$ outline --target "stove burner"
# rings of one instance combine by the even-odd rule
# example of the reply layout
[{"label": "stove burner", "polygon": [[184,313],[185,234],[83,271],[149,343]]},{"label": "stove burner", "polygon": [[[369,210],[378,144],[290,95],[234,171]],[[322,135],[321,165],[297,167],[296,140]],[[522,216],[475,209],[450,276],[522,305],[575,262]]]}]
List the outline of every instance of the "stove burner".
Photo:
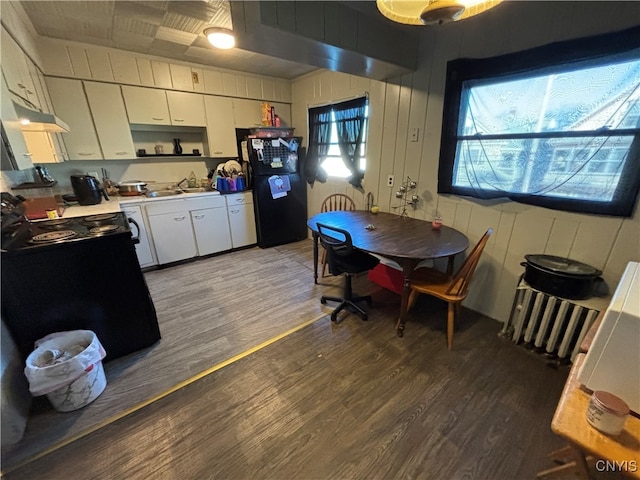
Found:
[{"label": "stove burner", "polygon": [[30,241],[32,243],[40,244],[43,243],[49,243],[58,242],[72,238],[78,235],[75,231],[69,230],[63,230],[59,231],[56,231],[39,234],[32,237]]},{"label": "stove burner", "polygon": [[102,214],[98,214],[89,216],[83,218],[83,221],[88,222],[103,222],[115,219],[117,215],[116,213],[106,213]]},{"label": "stove burner", "polygon": [[57,219],[49,220],[45,222],[41,222],[40,221],[39,226],[45,229],[59,229],[66,228],[66,227],[70,222],[71,224],[71,219],[67,218],[66,219],[62,218],[64,219]]},{"label": "stove burner", "polygon": [[99,226],[89,229],[89,233],[93,235],[99,235],[113,232],[119,230],[120,227],[116,225],[101,225],[103,226]]}]

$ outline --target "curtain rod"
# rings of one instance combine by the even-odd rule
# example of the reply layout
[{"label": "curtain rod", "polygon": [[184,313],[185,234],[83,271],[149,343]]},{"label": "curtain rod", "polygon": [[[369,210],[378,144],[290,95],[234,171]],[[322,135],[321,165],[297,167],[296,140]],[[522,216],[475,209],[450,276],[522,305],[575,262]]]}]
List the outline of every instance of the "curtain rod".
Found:
[{"label": "curtain rod", "polygon": [[360,94],[338,100],[335,100],[328,102],[317,104],[307,104],[308,109],[309,108],[314,108],[332,105],[352,100],[363,97],[363,96],[366,97],[367,101],[369,100],[369,93],[370,92],[366,91],[362,94]]}]

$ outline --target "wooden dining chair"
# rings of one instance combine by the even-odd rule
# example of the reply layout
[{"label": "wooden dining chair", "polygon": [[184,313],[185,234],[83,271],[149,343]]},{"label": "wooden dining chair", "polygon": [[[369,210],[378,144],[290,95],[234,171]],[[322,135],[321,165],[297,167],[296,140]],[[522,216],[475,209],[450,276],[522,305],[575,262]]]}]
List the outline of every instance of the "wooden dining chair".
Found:
[{"label": "wooden dining chair", "polygon": [[411,282],[411,290],[409,298],[408,309],[412,307],[420,293],[427,294],[448,302],[447,333],[447,340],[448,350],[452,349],[455,315],[460,313],[461,302],[466,298],[471,280],[483,250],[489,238],[493,232],[493,228],[489,228],[467,257],[458,271],[452,276],[434,269],[425,267],[417,269],[413,272]]},{"label": "wooden dining chair", "polygon": [[[321,213],[333,211],[352,211],[356,210],[356,204],[352,198],[345,194],[335,193],[326,197],[321,205]],[[326,249],[324,249],[322,253],[321,263],[322,265],[322,277],[324,277],[326,272]]]}]

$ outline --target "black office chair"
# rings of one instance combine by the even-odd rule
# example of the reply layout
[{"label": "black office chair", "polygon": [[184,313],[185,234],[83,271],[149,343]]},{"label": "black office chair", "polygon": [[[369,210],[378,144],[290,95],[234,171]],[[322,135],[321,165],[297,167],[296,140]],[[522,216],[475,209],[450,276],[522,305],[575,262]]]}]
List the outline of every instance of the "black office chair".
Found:
[{"label": "black office chair", "polygon": [[370,306],[372,302],[371,296],[353,296],[351,275],[372,269],[379,263],[379,259],[365,252],[353,247],[351,235],[345,230],[317,223],[319,238],[322,245],[326,250],[327,254],[326,258],[330,273],[335,276],[345,273],[345,280],[343,297],[321,296],[321,303],[325,305],[327,301],[341,302],[331,314],[331,320],[337,323],[337,314],[345,308],[352,312],[357,314],[365,321],[368,317],[367,312],[355,303],[365,301]]}]

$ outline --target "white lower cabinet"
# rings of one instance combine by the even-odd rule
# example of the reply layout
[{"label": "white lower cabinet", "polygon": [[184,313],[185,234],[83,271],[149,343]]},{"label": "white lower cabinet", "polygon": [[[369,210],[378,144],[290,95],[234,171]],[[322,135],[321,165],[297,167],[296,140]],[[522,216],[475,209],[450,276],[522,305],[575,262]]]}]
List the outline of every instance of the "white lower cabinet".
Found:
[{"label": "white lower cabinet", "polygon": [[199,197],[186,200],[190,214],[194,232],[198,255],[202,256],[220,252],[232,249],[231,237],[225,199],[221,196],[209,196],[207,197]]},{"label": "white lower cabinet", "polygon": [[159,265],[191,258],[197,256],[197,250],[189,211],[186,203],[182,200],[172,200],[150,204],[146,208]]},{"label": "white lower cabinet", "polygon": [[227,211],[226,207],[217,207],[190,211],[192,221],[195,235],[198,252],[200,256],[221,252],[232,248],[231,236],[227,216]]},{"label": "white lower cabinet", "polygon": [[153,251],[150,239],[147,233],[147,228],[141,205],[123,205],[122,208],[123,213],[129,218],[135,221],[139,230],[136,235],[135,226],[132,227],[133,233],[139,238],[139,243],[135,245],[136,252],[140,266],[145,267],[153,266],[157,263],[154,257]]},{"label": "white lower cabinet", "polygon": [[227,207],[233,249],[234,248],[255,244],[257,240],[255,221],[255,216],[253,206],[253,200],[251,192],[245,192],[241,193],[226,195]]}]

